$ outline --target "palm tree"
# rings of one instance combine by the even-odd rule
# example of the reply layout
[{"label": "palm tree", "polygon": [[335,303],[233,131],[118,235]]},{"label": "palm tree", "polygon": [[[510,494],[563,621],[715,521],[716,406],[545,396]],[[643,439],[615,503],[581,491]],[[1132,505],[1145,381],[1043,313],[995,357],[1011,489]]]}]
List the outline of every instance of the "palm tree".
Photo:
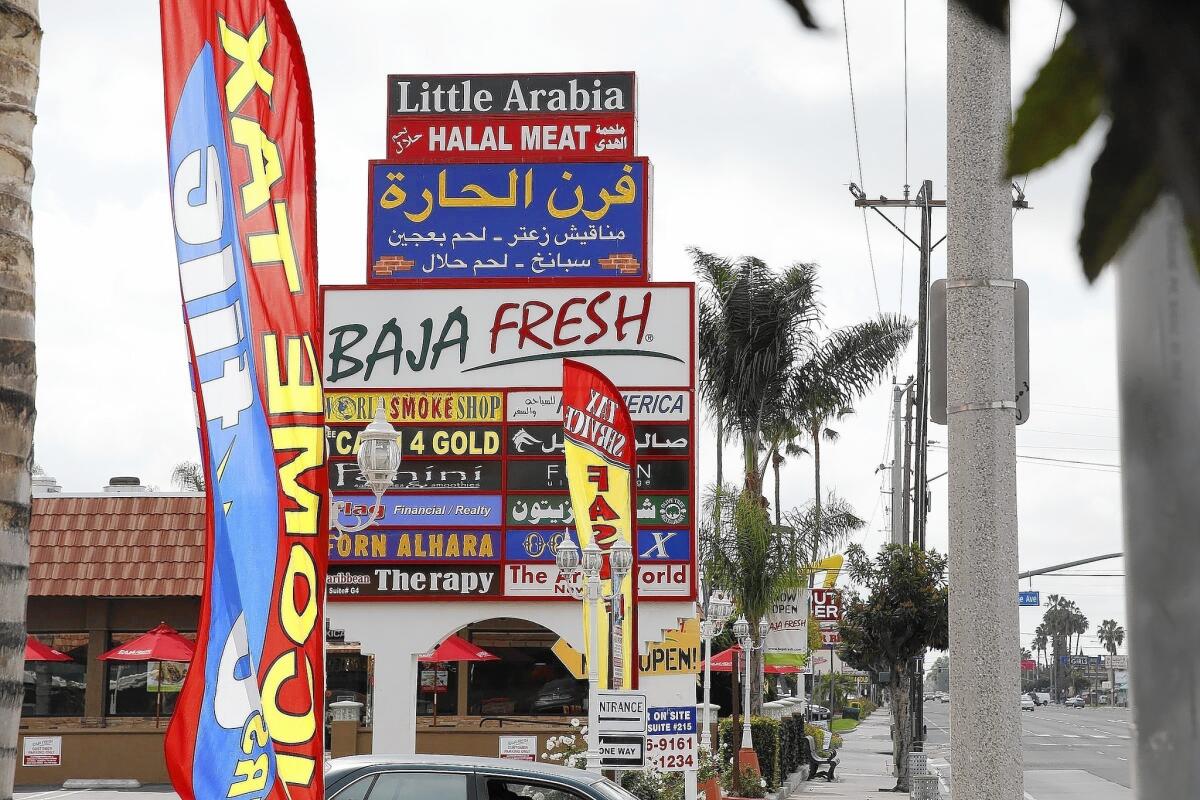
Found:
[{"label": "palm tree", "polygon": [[814,497],[821,498],[821,441],[835,442],[839,435],[828,424],[831,420],[840,419],[853,411],[853,403],[877,384],[902,353],[911,337],[912,324],[900,317],[882,316],[878,319],[836,330],[817,344],[812,357],[804,363],[792,381],[788,405],[811,444],[814,464]]},{"label": "palm tree", "polygon": [[1034,637],[1031,643],[1033,648],[1038,652],[1039,667],[1043,663],[1045,654],[1048,644],[1048,639],[1046,626],[1043,622],[1035,628]]},{"label": "palm tree", "polygon": [[[1102,621],[1098,629],[1098,637],[1101,643],[1111,658],[1117,654],[1117,648],[1124,643],[1125,631],[1115,620],[1107,619]],[[1110,660],[1109,671],[1110,705],[1115,705],[1116,690],[1115,683],[1115,670]]]},{"label": "palm tree", "polygon": [[688,249],[704,290],[699,303],[698,343],[701,377],[701,393],[711,410],[729,432],[740,439],[743,455],[743,489],[761,502],[762,479],[767,463],[759,459],[764,425],[783,404],[791,380],[805,355],[814,352],[814,337],[811,328],[819,320],[815,264],[796,263],[778,273],[757,258],[747,256],[732,260],[693,248]]},{"label": "palm tree", "polygon": [[11,0],[0,5],[0,148],[5,154],[0,172],[0,190],[5,200],[0,206],[0,259],[5,277],[0,284],[0,308],[4,321],[0,329],[0,369],[4,390],[0,395],[0,505],[4,510],[0,527],[3,556],[0,567],[4,585],[3,602],[0,606],[0,687],[0,797],[12,797],[19,721],[23,699],[23,657],[26,597],[28,592],[28,559],[36,379],[34,332],[34,252],[31,238],[32,144],[42,36],[36,0]]},{"label": "palm tree", "polygon": [[177,463],[171,473],[171,483],[183,491],[192,491],[201,492],[205,491],[205,478],[203,470],[197,462],[189,461]]},{"label": "palm tree", "polygon": [[[707,530],[700,533],[706,542],[708,570],[714,588],[727,592],[735,601],[738,610],[750,624],[752,634],[757,639],[758,623],[766,618],[771,604],[780,595],[801,585],[802,577],[795,561],[787,557],[787,548],[780,545],[777,527],[771,525],[767,512],[757,497],[730,485],[713,488],[705,499],[704,520],[719,520],[722,535]],[[762,696],[762,654],[759,650],[751,655],[751,714],[761,714]]]}]

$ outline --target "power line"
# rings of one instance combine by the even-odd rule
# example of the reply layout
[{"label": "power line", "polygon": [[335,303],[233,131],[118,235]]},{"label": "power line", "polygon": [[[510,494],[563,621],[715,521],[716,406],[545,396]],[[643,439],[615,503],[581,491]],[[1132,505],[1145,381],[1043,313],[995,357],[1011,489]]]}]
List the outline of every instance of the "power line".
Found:
[{"label": "power line", "polygon": [[[859,129],[853,80],[849,36],[848,19],[845,0],[842,0],[842,5],[844,29],[844,40],[847,66],[849,93],[852,116],[856,158],[858,170],[859,186],[865,186],[863,175]],[[862,211],[862,217],[870,267],[877,309],[877,313],[882,314],[882,308],[879,294],[877,277],[869,231],[869,226],[865,207]]]},{"label": "power line", "polygon": [[1076,432],[1060,431],[1040,429],[1030,429],[1022,427],[1017,428],[1017,433],[1038,433],[1055,435],[1118,439],[1119,436],[1112,434],[1100,434]]}]

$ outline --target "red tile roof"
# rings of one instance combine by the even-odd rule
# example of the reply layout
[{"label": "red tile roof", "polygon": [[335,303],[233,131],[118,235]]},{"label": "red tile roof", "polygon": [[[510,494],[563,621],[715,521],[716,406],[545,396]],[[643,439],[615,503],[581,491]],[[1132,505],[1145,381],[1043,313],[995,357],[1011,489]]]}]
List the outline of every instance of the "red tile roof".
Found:
[{"label": "red tile roof", "polygon": [[33,498],[30,537],[30,596],[200,596],[203,586],[205,515],[205,497],[195,494],[116,494],[100,496],[39,496]]}]

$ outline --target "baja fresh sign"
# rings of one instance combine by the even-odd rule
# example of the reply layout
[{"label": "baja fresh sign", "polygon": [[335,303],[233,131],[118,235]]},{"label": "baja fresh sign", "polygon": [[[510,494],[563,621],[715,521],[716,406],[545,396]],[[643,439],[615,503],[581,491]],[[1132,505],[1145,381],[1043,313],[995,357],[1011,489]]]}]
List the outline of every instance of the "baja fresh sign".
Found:
[{"label": "baja fresh sign", "polygon": [[619,386],[691,386],[693,290],[692,285],[653,284],[629,288],[460,288],[401,290],[329,289],[324,296],[325,313],[323,378],[328,391],[398,387],[451,389],[503,384],[515,387],[547,387],[561,384],[562,358],[573,358],[597,365]]},{"label": "baja fresh sign", "polygon": [[777,666],[803,666],[807,659],[808,645],[808,624],[810,600],[810,590],[805,587],[785,591],[775,598],[768,610],[768,631],[766,643],[766,663]]}]

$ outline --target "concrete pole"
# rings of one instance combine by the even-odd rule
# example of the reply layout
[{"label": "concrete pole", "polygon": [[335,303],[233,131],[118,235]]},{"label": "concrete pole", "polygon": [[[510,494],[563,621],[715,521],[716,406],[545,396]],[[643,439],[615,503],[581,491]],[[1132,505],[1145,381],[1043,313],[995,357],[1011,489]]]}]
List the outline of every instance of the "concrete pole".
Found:
[{"label": "concrete pole", "polygon": [[1019,716],[1017,511],[1015,453],[1014,286],[1012,280],[1011,186],[1005,176],[1005,148],[1010,115],[1010,61],[1008,36],[985,25],[955,1],[948,4],[947,42],[948,187],[947,384],[949,451],[948,490],[950,608],[951,740],[954,800],[1023,800],[1023,783]]},{"label": "concrete pole", "polygon": [[898,383],[893,386],[893,458],[891,468],[891,543],[896,544],[903,543],[904,519],[904,494],[902,470],[903,466],[901,402],[904,392]]},{"label": "concrete pole", "polygon": [[600,642],[598,632],[598,622],[601,611],[600,600],[600,582],[598,577],[590,576],[586,578],[586,600],[590,617],[589,622],[589,637],[587,658],[588,672],[588,689],[589,693],[587,749],[585,755],[585,765],[587,770],[599,773],[601,769],[599,730],[599,681],[598,658]]},{"label": "concrete pole", "polygon": [[1200,640],[1200,537],[1196,536],[1200,505],[1196,484],[1200,469],[1200,424],[1197,420],[1200,387],[1200,289],[1178,208],[1173,200],[1161,200],[1140,225],[1119,260],[1117,303],[1122,478],[1131,706],[1135,735],[1133,785],[1139,798],[1200,798],[1200,731],[1195,722],[1200,709],[1195,690],[1200,681],[1197,644]]}]

